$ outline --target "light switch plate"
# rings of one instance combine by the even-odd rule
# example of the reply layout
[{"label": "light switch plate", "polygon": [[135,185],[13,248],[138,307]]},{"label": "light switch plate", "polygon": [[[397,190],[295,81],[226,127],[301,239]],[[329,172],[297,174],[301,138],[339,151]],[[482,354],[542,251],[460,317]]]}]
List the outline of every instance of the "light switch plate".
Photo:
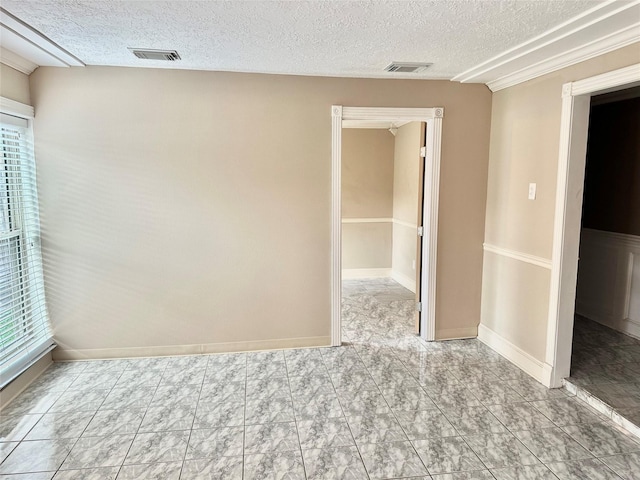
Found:
[{"label": "light switch plate", "polygon": [[537,188],[537,184],[535,183],[529,183],[528,195],[528,199],[531,200],[535,200],[536,196]]}]

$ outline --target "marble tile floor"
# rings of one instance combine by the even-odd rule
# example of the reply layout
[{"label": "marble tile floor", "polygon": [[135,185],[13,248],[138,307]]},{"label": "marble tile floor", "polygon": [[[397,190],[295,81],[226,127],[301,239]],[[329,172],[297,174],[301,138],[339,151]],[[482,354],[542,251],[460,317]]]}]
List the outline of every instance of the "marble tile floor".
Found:
[{"label": "marble tile floor", "polygon": [[338,348],[314,348],[250,353],[55,363],[32,385],[0,413],[0,479],[123,479],[223,479],[252,480],[339,479],[368,480],[410,478],[415,480],[600,479],[640,479],[640,442],[565,390],[548,390],[476,340],[423,343],[413,335],[411,294],[389,280],[344,282],[345,334],[350,343]]},{"label": "marble tile floor", "polygon": [[568,389],[584,400],[598,407],[602,412],[611,417],[620,424],[640,435],[640,340],[612,329],[586,318],[576,315],[574,326],[571,377],[566,380]]}]

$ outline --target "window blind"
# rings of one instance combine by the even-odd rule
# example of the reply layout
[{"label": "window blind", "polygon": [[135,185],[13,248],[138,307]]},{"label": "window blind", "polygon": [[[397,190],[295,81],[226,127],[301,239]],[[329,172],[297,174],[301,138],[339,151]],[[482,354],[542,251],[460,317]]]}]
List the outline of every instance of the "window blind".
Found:
[{"label": "window blind", "polygon": [[32,137],[28,120],[3,113],[0,116],[0,348],[0,389],[27,368],[54,345],[45,302],[40,239],[40,228],[36,184],[36,176]]}]

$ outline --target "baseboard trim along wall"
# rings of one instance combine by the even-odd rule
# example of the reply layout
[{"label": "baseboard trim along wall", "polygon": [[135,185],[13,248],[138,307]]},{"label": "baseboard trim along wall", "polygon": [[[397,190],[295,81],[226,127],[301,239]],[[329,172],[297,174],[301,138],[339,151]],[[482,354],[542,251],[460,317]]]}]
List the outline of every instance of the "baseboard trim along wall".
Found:
[{"label": "baseboard trim along wall", "polygon": [[415,279],[413,279],[397,271],[391,270],[391,278],[401,285],[409,290],[414,293],[416,292],[416,283]]},{"label": "baseboard trim along wall", "polygon": [[436,340],[446,340],[463,339],[476,338],[478,334],[478,330],[477,327],[462,327],[464,328],[446,329],[436,329],[435,336]]},{"label": "baseboard trim along wall", "polygon": [[342,269],[342,278],[345,279],[378,278],[391,278],[391,268],[364,268],[362,269]]},{"label": "baseboard trim along wall", "polygon": [[538,360],[481,323],[478,327],[478,339],[521,369],[533,377],[533,378],[547,387],[551,386],[551,379],[552,367],[544,362]]},{"label": "baseboard trim along wall", "polygon": [[0,410],[6,406],[17,396],[21,393],[39,377],[52,363],[52,357],[51,353],[47,353],[11,382],[4,387],[0,392]]},{"label": "baseboard trim along wall", "polygon": [[76,360],[122,358],[152,357],[159,356],[190,355],[255,351],[279,349],[307,348],[312,347],[326,347],[331,345],[330,336],[321,336],[317,337],[309,337],[256,341],[187,345],[177,345],[142,347],[108,348],[102,349],[67,349],[59,347],[53,351],[53,359],[57,361],[64,360]]}]

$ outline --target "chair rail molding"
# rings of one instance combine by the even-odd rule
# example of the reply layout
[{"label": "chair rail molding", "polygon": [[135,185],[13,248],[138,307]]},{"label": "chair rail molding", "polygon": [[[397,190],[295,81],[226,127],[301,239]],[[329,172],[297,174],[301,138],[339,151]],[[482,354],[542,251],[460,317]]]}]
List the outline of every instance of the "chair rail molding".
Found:
[{"label": "chair rail molding", "polygon": [[483,246],[484,251],[511,258],[522,262],[527,263],[551,270],[552,262],[548,259],[500,247],[488,243],[484,243]]}]

